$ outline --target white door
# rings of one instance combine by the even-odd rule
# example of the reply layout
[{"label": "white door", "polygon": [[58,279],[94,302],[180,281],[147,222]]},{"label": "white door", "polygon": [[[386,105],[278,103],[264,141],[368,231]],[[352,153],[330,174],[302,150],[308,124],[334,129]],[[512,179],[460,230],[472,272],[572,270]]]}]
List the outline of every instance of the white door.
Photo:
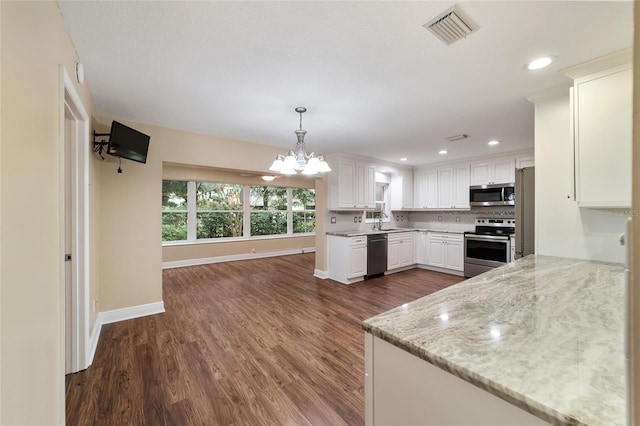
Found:
[{"label": "white door", "polygon": [[65,230],[64,234],[65,258],[65,374],[73,372],[72,362],[73,344],[73,329],[74,331],[72,310],[74,289],[73,291],[73,277],[72,256],[71,258],[73,234],[72,227],[73,222],[72,215],[72,188],[71,165],[71,147],[74,137],[75,121],[69,108],[65,105],[64,136],[64,198]]},{"label": "white door", "polygon": [[89,351],[88,255],[88,185],[89,117],[66,70],[61,67],[61,83],[63,96],[61,115],[61,149],[64,159],[61,163],[63,183],[62,208],[60,213],[64,215],[64,239],[60,261],[65,265],[64,293],[65,343],[65,374],[83,370],[90,364]]}]

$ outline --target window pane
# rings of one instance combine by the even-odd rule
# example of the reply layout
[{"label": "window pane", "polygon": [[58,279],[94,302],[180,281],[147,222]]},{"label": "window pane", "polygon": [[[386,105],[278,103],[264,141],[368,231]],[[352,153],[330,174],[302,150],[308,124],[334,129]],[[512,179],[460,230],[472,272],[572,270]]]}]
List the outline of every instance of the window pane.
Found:
[{"label": "window pane", "polygon": [[315,231],[315,212],[293,212],[293,233],[307,233]]},{"label": "window pane", "polygon": [[292,193],[293,199],[292,203],[292,207],[293,211],[312,210],[315,210],[315,189],[293,188]]},{"label": "window pane", "polygon": [[162,217],[162,241],[178,241],[187,240],[187,213],[167,212],[163,212]]},{"label": "window pane", "polygon": [[251,186],[250,206],[252,211],[259,210],[287,210],[287,188],[268,186]]},{"label": "window pane", "polygon": [[204,182],[196,182],[196,210],[201,211],[213,211],[217,210],[230,211],[242,211],[243,195],[243,185],[235,184],[214,183]]},{"label": "window pane", "polygon": [[251,236],[285,234],[287,233],[287,216],[285,212],[252,212],[250,217],[251,221]]},{"label": "window pane", "polygon": [[211,238],[238,237],[243,236],[243,214],[240,212],[222,212],[208,213],[205,212],[201,213],[197,213],[197,229],[196,231],[198,239]]},{"label": "window pane", "polygon": [[187,181],[163,180],[162,183],[162,210],[187,210]]}]

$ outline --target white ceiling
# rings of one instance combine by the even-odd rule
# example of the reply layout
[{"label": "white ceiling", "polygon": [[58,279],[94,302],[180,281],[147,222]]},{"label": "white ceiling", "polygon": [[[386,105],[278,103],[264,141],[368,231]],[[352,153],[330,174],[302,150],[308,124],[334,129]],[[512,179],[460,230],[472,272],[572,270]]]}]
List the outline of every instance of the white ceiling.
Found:
[{"label": "white ceiling", "polygon": [[[548,88],[570,83],[558,70],[633,45],[633,2],[603,1],[500,2],[468,1],[457,3],[481,28],[465,39],[447,46],[421,26],[456,3],[448,1],[280,1],[180,1],[176,2],[58,1],[79,56],[99,115],[282,147],[284,153],[295,146],[299,118],[293,109],[299,105],[309,108],[303,117],[307,149],[322,154],[345,152],[396,162],[406,155],[410,165],[460,159],[533,147],[533,106],[524,97]],[[535,72],[524,70],[523,64],[542,54],[558,57],[549,68]],[[465,133],[472,137],[463,142],[448,142],[445,137]],[[502,141],[497,147],[486,146],[491,138]],[[440,148],[450,151],[446,158],[437,154]]]}]

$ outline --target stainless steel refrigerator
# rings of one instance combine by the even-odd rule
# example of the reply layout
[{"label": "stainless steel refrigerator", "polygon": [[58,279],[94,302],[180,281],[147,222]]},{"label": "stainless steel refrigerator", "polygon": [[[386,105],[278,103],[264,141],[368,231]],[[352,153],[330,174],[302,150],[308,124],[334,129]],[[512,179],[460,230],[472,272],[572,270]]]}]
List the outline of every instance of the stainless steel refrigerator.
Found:
[{"label": "stainless steel refrigerator", "polygon": [[515,245],[515,258],[518,259],[528,255],[534,253],[535,242],[534,238],[535,210],[535,167],[525,167],[527,168],[516,169],[515,194],[515,218],[516,222]]}]

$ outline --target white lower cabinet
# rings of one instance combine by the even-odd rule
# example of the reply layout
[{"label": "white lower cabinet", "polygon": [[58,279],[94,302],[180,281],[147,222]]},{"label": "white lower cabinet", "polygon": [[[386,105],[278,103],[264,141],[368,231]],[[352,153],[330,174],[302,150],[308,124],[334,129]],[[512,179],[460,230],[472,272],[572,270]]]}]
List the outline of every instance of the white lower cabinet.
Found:
[{"label": "white lower cabinet", "polygon": [[414,236],[414,247],[415,263],[419,265],[426,265],[428,260],[427,253],[427,247],[428,235],[427,231],[417,231]]},{"label": "white lower cabinet", "polygon": [[422,425],[426,426],[465,425],[489,425],[493,426],[530,425],[549,425],[545,421],[490,393],[432,364],[369,333],[365,333],[365,422],[366,426],[381,425]]},{"label": "white lower cabinet", "polygon": [[328,272],[329,278],[347,284],[363,280],[367,270],[367,240],[366,236],[354,237],[345,237],[328,235],[328,254],[329,252]]},{"label": "white lower cabinet", "polygon": [[464,271],[463,256],[463,234],[429,232],[427,238],[427,251],[426,249],[427,260],[426,265],[459,271]]},{"label": "white lower cabinet", "polygon": [[413,239],[414,232],[401,232],[399,233],[392,233],[388,235],[387,264],[387,270],[390,271],[400,268],[409,266],[414,264],[413,248],[414,244]]}]

